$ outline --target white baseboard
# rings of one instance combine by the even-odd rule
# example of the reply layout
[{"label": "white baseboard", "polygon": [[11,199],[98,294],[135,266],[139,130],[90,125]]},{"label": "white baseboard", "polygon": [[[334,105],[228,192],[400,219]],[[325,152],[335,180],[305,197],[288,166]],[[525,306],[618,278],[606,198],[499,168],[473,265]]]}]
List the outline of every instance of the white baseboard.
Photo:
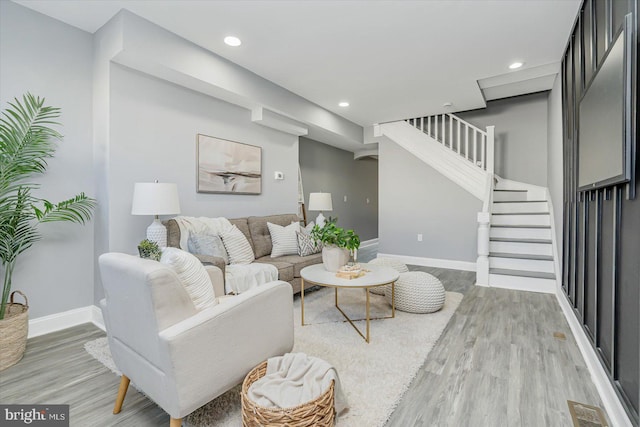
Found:
[{"label": "white baseboard", "polygon": [[32,338],[65,329],[85,323],[93,323],[104,331],[104,326],[100,309],[96,305],[92,305],[36,318],[29,320],[29,327],[28,338]]},{"label": "white baseboard", "polygon": [[365,248],[372,246],[377,245],[379,240],[378,238],[373,238],[375,239],[371,239],[363,241],[360,244],[360,249]]},{"label": "white baseboard", "polygon": [[397,259],[407,264],[431,267],[459,270],[470,271],[476,271],[476,262],[468,262],[456,260],[437,259],[393,254],[378,253],[377,257],[385,257]]},{"label": "white baseboard", "polygon": [[583,329],[574,313],[572,308],[565,294],[561,291],[556,294],[559,303],[571,329],[589,371],[592,379],[598,391],[612,426],[621,427],[633,427],[631,421],[628,417],[624,408],[618,397],[616,392],[599,360],[597,355]]}]

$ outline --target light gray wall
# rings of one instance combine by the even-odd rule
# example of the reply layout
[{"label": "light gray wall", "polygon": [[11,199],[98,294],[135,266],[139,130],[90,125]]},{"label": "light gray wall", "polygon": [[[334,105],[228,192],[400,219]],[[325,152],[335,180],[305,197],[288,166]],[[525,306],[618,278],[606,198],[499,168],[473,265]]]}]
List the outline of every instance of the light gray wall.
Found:
[{"label": "light gray wall", "polygon": [[[7,101],[19,98],[27,91],[45,98],[47,104],[62,108],[62,115],[59,120],[63,125],[60,130],[64,137],[54,157],[49,160],[46,174],[32,180],[43,185],[34,195],[57,202],[69,198],[82,191],[93,196],[91,99],[92,81],[92,36],[87,33],[8,1],[0,1],[0,90],[2,109],[6,109]],[[22,290],[29,298],[31,319],[93,304],[93,226],[61,223],[48,223],[40,226],[43,239],[19,257],[13,279],[13,289]]]},{"label": "light gray wall", "polygon": [[553,208],[556,239],[558,247],[559,265],[562,266],[563,230],[563,141],[562,114],[562,88],[560,75],[558,75],[555,81],[552,89],[548,96],[548,121],[547,174],[547,183]]},{"label": "light gray wall", "polygon": [[[153,218],[130,215],[134,182],[177,182],[182,214],[191,216],[238,217],[297,212],[297,182],[298,138],[250,122],[250,111],[117,65],[112,65],[110,81],[111,93],[109,168],[110,215],[109,219],[110,251],[136,252],[137,243],[144,238],[146,228]],[[262,147],[262,195],[232,195],[196,193],[196,137],[198,133]],[[285,180],[274,180],[274,171],[283,171]]]},{"label": "light gray wall", "polygon": [[496,173],[503,178],[546,187],[547,173],[547,105],[548,91],[539,93],[488,102],[485,109],[456,113],[460,117],[483,130],[486,126],[495,125],[495,151],[496,155],[495,166]]},{"label": "light gray wall", "polygon": [[[379,168],[379,253],[403,255],[436,259],[475,262],[477,257],[477,213],[483,208],[480,201],[429,166],[393,142],[384,141],[380,143]],[[417,233],[423,234],[423,242],[417,242]]]},{"label": "light gray wall", "polygon": [[[370,158],[359,160],[354,160],[354,154],[350,152],[326,145],[301,136],[299,146],[299,159],[304,191],[304,198],[307,208],[309,200],[309,192],[328,192],[332,194],[333,212],[324,213],[325,217],[338,217],[338,223],[342,228],[355,229],[362,241],[378,238],[378,161]],[[318,212],[307,210],[307,219],[310,221],[316,218]],[[346,195],[348,202],[343,202]]]}]

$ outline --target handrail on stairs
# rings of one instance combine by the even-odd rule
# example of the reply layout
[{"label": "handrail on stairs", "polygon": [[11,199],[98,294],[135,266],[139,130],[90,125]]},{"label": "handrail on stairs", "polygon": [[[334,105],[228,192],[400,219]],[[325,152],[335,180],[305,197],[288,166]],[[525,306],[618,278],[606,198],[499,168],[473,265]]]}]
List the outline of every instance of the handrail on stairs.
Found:
[{"label": "handrail on stairs", "polygon": [[493,132],[493,127],[488,127],[485,131],[465,121],[456,115],[447,113],[437,115],[407,119],[405,121],[419,130],[425,133],[442,144],[445,147],[457,153],[478,167],[490,173],[493,173],[494,162],[493,155],[493,143],[494,135],[488,133]]},{"label": "handrail on stairs", "polygon": [[488,126],[485,131],[452,114],[446,113],[431,116],[406,119],[405,122],[431,137],[447,148],[461,156],[486,173],[486,177],[482,211],[477,214],[478,229],[477,242],[478,257],[476,263],[476,285],[489,286],[490,227],[495,175],[495,126]]}]

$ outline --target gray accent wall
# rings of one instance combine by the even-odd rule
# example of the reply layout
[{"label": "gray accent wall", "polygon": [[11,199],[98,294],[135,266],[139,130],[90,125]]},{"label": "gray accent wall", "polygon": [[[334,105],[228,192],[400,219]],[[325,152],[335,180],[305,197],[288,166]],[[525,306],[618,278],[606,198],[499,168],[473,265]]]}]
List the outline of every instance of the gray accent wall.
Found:
[{"label": "gray accent wall", "polygon": [[[419,257],[442,260],[451,260],[475,263],[477,256],[477,214],[482,208],[482,202],[407,151],[389,140],[380,142],[379,169],[379,253]],[[417,238],[418,233],[423,235],[423,241],[419,242]]]},{"label": "gray accent wall", "polygon": [[482,129],[495,124],[495,173],[504,178],[545,187],[547,187],[547,105],[548,91],[534,94],[526,95],[488,102],[485,109],[456,113],[461,118]]},{"label": "gray accent wall", "polygon": [[[92,161],[92,35],[8,1],[0,1],[0,101],[3,111],[7,106],[7,102],[20,97],[28,91],[46,99],[46,104],[62,108],[60,132],[65,136],[59,144],[55,157],[49,160],[46,174],[31,180],[42,185],[35,195],[55,202],[67,199],[82,191],[93,197],[94,189]],[[31,319],[91,305],[93,301],[94,264],[93,259],[93,227],[91,223],[84,226],[65,223],[45,223],[39,227],[43,238],[19,257],[13,277],[13,289],[23,291],[29,298]]]},{"label": "gray accent wall", "polygon": [[[304,192],[305,203],[308,208],[309,192],[328,192],[332,194],[333,211],[324,213],[325,217],[338,217],[338,225],[348,229],[354,229],[363,241],[378,238],[378,160],[367,158],[359,160],[354,160],[354,154],[301,136],[299,143],[299,160]],[[314,220],[319,213],[306,211],[308,221]],[[343,201],[346,195],[347,201]]]}]

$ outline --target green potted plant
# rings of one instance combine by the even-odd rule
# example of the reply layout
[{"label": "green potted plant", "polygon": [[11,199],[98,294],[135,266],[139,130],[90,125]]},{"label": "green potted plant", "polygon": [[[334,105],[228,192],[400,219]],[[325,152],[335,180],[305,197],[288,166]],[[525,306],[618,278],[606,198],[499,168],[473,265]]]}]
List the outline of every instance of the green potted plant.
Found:
[{"label": "green potted plant", "polygon": [[61,139],[61,135],[49,126],[58,125],[54,120],[60,116],[60,109],[44,105],[45,99],[26,93],[21,101],[14,99],[2,113],[0,117],[0,258],[4,273],[2,296],[0,302],[0,370],[11,366],[19,361],[25,349],[28,322],[26,309],[21,309],[14,313],[11,307],[21,305],[8,303],[12,286],[12,276],[18,256],[31,247],[40,237],[37,228],[40,223],[58,221],[68,221],[82,224],[91,218],[96,201],[82,193],[70,199],[56,204],[40,198],[32,194],[40,185],[27,181],[34,176],[42,174],[46,171],[47,159],[53,157],[56,147],[55,142]]},{"label": "green potted plant", "polygon": [[160,261],[162,252],[158,244],[147,239],[144,239],[139,243],[138,248],[139,254],[141,258],[149,259],[157,261]]},{"label": "green potted plant", "polygon": [[323,244],[322,256],[325,269],[331,272],[337,272],[340,268],[348,263],[351,253],[359,248],[360,244],[360,237],[352,230],[346,230],[337,225],[337,218],[333,219],[329,218],[321,229],[318,225],[314,226],[310,234],[314,241],[319,242]]}]

